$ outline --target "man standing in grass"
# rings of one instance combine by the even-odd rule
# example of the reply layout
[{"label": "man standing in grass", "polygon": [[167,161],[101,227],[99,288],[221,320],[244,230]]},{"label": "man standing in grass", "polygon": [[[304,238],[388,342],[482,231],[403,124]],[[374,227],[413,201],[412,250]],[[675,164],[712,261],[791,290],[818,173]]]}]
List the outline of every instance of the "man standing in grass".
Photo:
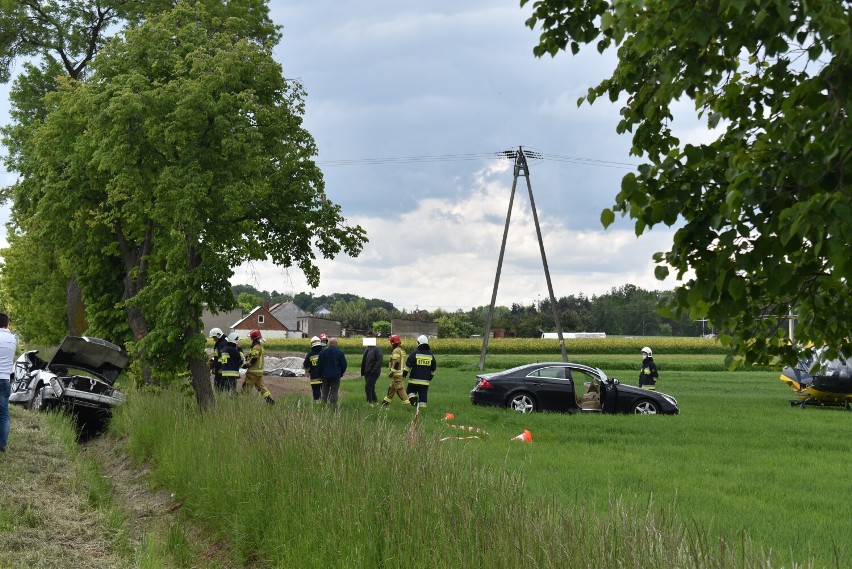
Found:
[{"label": "man standing in grass", "polygon": [[436,361],[429,345],[427,335],[420,335],[417,339],[418,345],[415,351],[408,356],[403,371],[403,376],[408,378],[407,394],[411,403],[425,409],[427,405],[428,388],[436,370]]},{"label": "man standing in grass", "polygon": [[237,332],[233,332],[226,337],[226,341],[220,350],[217,363],[220,369],[220,375],[221,375],[219,391],[226,392],[236,393],[236,386],[240,373],[240,369],[243,363],[243,356],[238,347],[238,342],[239,338]]},{"label": "man standing in grass", "polygon": [[17,346],[17,339],[8,328],[9,322],[8,314],[0,313],[0,451],[5,453],[10,429],[10,418],[8,408],[11,391],[11,380],[14,369],[14,362]]},{"label": "man standing in grass", "polygon": [[650,347],[643,347],[642,352],[643,360],[639,380],[639,387],[650,390],[655,390],[656,380],[658,377],[658,371],[653,358],[652,352]]},{"label": "man standing in grass", "polygon": [[271,405],[275,403],[270,392],[263,382],[264,362],[264,356],[262,342],[263,341],[261,332],[255,329],[250,331],[249,336],[252,342],[251,348],[242,367],[247,369],[246,375],[242,390],[245,392],[249,390],[252,385],[261,393],[267,403]]},{"label": "man standing in grass", "polygon": [[320,353],[324,348],[318,336],[313,336],[310,341],[311,348],[304,358],[303,366],[309,378],[311,388],[314,402],[319,402],[321,399],[321,387],[322,381],[317,372],[318,359]]},{"label": "man standing in grass", "polygon": [[377,395],[375,389],[376,382],[381,374],[383,363],[383,354],[381,349],[376,344],[375,338],[365,338],[364,341],[367,345],[362,357],[361,367],[360,371],[365,380],[365,392],[367,403],[374,406],[377,402]]},{"label": "man standing in grass", "polygon": [[389,406],[392,403],[394,395],[398,395],[403,402],[403,405],[409,406],[410,402],[407,394],[403,386],[403,365],[406,358],[404,350],[401,347],[401,337],[395,334],[390,336],[389,340],[392,347],[392,352],[389,364],[389,375],[391,382],[386,395],[382,402],[383,407]]},{"label": "man standing in grass", "polygon": [[324,403],[329,403],[333,406],[337,405],[338,394],[341,378],[345,372],[347,367],[347,362],[344,354],[338,347],[338,339],[332,336],[328,341],[328,346],[320,352],[317,365],[317,372],[322,381],[321,390],[321,401]]}]

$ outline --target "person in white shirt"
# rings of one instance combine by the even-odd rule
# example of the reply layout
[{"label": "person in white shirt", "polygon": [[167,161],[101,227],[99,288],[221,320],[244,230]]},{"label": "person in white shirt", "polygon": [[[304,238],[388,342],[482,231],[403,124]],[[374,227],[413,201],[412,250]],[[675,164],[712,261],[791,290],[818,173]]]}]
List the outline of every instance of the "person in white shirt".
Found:
[{"label": "person in white shirt", "polygon": [[10,429],[10,419],[8,410],[9,400],[11,393],[11,379],[14,369],[14,363],[17,347],[17,339],[8,328],[9,318],[7,314],[0,312],[0,451],[5,453]]}]

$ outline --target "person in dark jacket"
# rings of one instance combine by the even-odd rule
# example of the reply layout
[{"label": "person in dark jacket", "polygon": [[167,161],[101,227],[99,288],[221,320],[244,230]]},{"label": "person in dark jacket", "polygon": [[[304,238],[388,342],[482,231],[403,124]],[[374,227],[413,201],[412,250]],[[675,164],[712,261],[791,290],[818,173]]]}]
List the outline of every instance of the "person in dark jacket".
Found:
[{"label": "person in dark jacket", "polygon": [[227,342],[220,352],[218,360],[218,364],[221,374],[222,386],[221,391],[236,393],[237,381],[240,375],[240,369],[244,361],[244,357],[238,346],[239,337],[237,333],[233,332],[227,336]]},{"label": "person in dark jacket", "polygon": [[227,337],[219,327],[215,327],[210,330],[209,336],[214,339],[213,354],[209,361],[209,365],[210,369],[213,374],[214,386],[218,391],[223,391],[227,389],[221,373],[220,359],[223,351],[227,343]]},{"label": "person in dark jacket", "polygon": [[408,378],[407,394],[412,405],[416,405],[420,408],[427,408],[428,388],[436,370],[436,361],[428,342],[428,336],[421,335],[417,338],[418,346],[408,357],[403,368],[403,376]]},{"label": "person in dark jacket", "polygon": [[383,366],[383,354],[381,348],[374,344],[366,347],[362,357],[361,366],[361,374],[365,379],[365,393],[367,402],[372,405],[377,403],[377,395],[375,389],[376,382],[381,374]]},{"label": "person in dark jacket", "polygon": [[347,368],[347,362],[344,354],[337,346],[338,342],[337,338],[333,337],[328,340],[328,346],[320,352],[317,365],[317,372],[322,381],[321,388],[321,401],[333,405],[337,405],[338,393],[341,379]]},{"label": "person in dark jacket", "polygon": [[643,360],[639,378],[639,387],[650,390],[655,390],[656,380],[658,377],[658,371],[655,363],[653,360],[653,355],[650,347],[643,347],[642,352]]},{"label": "person in dark jacket", "polygon": [[321,345],[321,339],[316,335],[311,338],[311,347],[309,351],[306,355],[303,364],[306,373],[309,377],[314,401],[319,402],[321,398],[321,386],[322,382],[317,372],[317,367],[319,355],[325,346]]}]

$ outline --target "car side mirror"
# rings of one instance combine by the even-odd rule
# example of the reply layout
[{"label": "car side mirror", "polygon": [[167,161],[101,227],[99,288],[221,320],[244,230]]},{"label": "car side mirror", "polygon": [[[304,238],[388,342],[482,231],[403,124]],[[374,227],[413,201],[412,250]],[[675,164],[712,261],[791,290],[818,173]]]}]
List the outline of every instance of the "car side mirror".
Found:
[{"label": "car side mirror", "polygon": [[615,377],[612,381],[614,385],[619,385],[620,383],[621,382],[617,379]]}]

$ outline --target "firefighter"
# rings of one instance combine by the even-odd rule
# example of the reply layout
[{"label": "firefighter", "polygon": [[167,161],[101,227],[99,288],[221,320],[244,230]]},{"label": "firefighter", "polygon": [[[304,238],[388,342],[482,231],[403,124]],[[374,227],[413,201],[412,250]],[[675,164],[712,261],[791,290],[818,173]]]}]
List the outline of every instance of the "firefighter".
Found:
[{"label": "firefighter", "polygon": [[395,334],[390,336],[389,341],[391,345],[392,351],[389,363],[389,375],[391,382],[386,395],[381,404],[384,408],[392,403],[394,395],[398,395],[406,406],[411,404],[407,394],[403,386],[403,363],[406,357],[405,353],[401,346],[401,337]]},{"label": "firefighter", "polygon": [[209,337],[214,338],[214,352],[209,361],[209,365],[210,369],[213,374],[214,386],[217,390],[222,391],[225,389],[219,361],[221,354],[227,343],[227,339],[221,328],[215,327],[210,329]]},{"label": "firefighter", "polygon": [[235,331],[227,336],[225,345],[221,351],[218,359],[218,363],[221,373],[223,386],[221,391],[225,391],[235,393],[237,383],[240,373],[240,369],[244,361],[242,353],[238,347],[239,336]]},{"label": "firefighter", "polygon": [[644,347],[641,352],[643,357],[642,365],[639,378],[639,386],[644,389],[652,390],[656,390],[656,380],[658,377],[658,371],[655,363],[652,358],[653,358],[651,347]]},{"label": "firefighter", "polygon": [[263,340],[261,332],[256,329],[250,331],[249,336],[252,342],[250,350],[242,367],[247,370],[245,379],[242,390],[246,393],[252,384],[261,394],[267,403],[271,405],[275,403],[270,391],[268,390],[263,381],[264,361],[263,348],[262,344]]},{"label": "firefighter", "polygon": [[418,345],[415,351],[408,356],[403,371],[403,377],[408,379],[407,393],[411,404],[425,409],[427,405],[428,388],[436,370],[436,360],[431,351],[427,335],[420,335],[417,339]]},{"label": "firefighter", "polygon": [[306,373],[309,377],[314,402],[320,401],[321,395],[321,387],[322,381],[317,372],[317,366],[319,355],[323,348],[320,337],[314,336],[310,342],[311,347],[304,360],[303,366]]},{"label": "firefighter", "polygon": [[319,337],[320,343],[323,348],[327,347],[327,346],[329,342],[329,338],[327,334],[325,333],[320,333]]}]

